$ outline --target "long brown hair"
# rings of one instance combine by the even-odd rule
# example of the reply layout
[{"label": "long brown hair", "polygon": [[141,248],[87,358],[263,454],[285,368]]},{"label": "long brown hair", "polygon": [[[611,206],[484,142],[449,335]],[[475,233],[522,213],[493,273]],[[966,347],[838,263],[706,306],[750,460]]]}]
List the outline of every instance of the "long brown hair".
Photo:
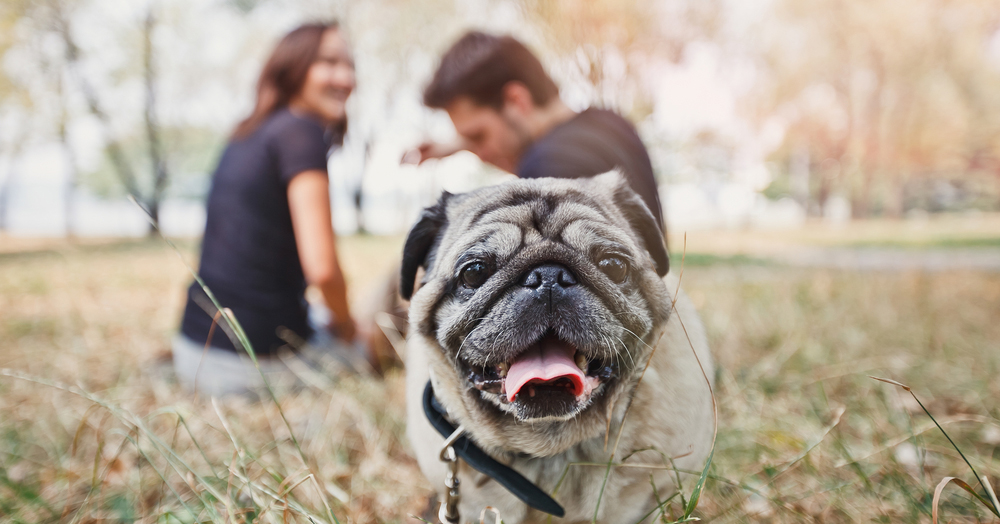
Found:
[{"label": "long brown hair", "polygon": [[[266,63],[258,80],[256,102],[252,113],[237,125],[233,134],[233,138],[243,138],[250,134],[274,112],[287,106],[293,97],[301,91],[311,66],[316,59],[323,35],[327,30],[340,28],[337,22],[303,24],[284,36],[278,43]],[[341,142],[347,125],[346,118],[332,126],[335,144]]]}]

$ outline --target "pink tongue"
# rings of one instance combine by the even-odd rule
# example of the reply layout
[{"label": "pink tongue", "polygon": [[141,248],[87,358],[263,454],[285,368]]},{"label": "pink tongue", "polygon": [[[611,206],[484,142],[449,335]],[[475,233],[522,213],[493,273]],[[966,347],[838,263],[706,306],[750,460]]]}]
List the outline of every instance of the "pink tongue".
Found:
[{"label": "pink tongue", "polygon": [[504,382],[507,399],[512,402],[523,387],[531,381],[549,381],[562,377],[569,379],[572,384],[572,391],[575,396],[583,394],[585,374],[574,363],[575,348],[564,343],[544,340],[539,344],[531,348],[522,354],[511,364]]}]

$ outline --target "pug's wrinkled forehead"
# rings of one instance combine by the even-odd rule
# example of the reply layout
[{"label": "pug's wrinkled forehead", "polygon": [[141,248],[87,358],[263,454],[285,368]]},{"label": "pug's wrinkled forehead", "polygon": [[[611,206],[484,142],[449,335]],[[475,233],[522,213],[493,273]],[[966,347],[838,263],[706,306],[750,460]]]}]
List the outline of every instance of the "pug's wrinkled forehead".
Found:
[{"label": "pug's wrinkled forehead", "polygon": [[497,265],[507,263],[526,247],[542,244],[551,245],[554,259],[567,251],[558,247],[565,246],[573,252],[591,255],[597,251],[611,251],[631,256],[635,262],[650,264],[660,277],[669,270],[669,260],[660,231],[650,211],[616,171],[590,179],[548,179],[520,180],[459,195],[443,194],[437,205],[426,209],[408,236],[404,250],[400,289],[403,298],[410,299],[418,267],[426,269],[425,284],[436,274],[443,276],[464,258],[479,256],[492,258]]},{"label": "pug's wrinkled forehead", "polygon": [[453,261],[480,253],[496,258],[497,263],[507,263],[525,247],[545,242],[563,244],[579,252],[598,250],[632,253],[641,252],[639,245],[625,230],[613,226],[615,216],[599,202],[585,194],[575,191],[564,193],[558,198],[550,192],[542,190],[513,193],[508,199],[512,202],[492,202],[470,217],[456,221],[456,227],[447,232],[443,244],[448,246],[447,252],[440,255],[442,270]]}]

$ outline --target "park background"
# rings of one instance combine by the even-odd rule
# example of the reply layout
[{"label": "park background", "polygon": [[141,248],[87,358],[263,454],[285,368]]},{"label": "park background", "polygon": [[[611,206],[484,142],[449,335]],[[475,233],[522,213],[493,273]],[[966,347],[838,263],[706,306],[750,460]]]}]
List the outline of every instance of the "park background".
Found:
[{"label": "park background", "polygon": [[[18,522],[408,521],[426,512],[430,489],[405,451],[402,372],[384,377],[312,377],[309,387],[268,400],[206,399],[184,393],[169,376],[169,347],[197,255],[210,174],[232,127],[251,107],[256,75],[276,39],[302,21],[338,19],[346,30],[357,61],[358,86],[349,103],[350,126],[344,147],[330,159],[334,219],[354,302],[363,302],[398,261],[403,235],[418,213],[444,189],[457,192],[509,179],[467,153],[419,167],[399,164],[404,152],[424,139],[454,136],[447,115],[422,108],[419,97],[442,51],[468,28],[512,33],[539,54],[571,108],[612,107],[635,123],[650,152],[661,189],[675,267],[706,324],[716,359],[720,425],[715,462],[696,516],[715,522],[929,521],[937,482],[950,475],[979,486],[964,461],[907,392],[867,376],[889,377],[909,385],[980,473],[995,480],[1000,466],[1000,216],[1000,3],[983,0],[769,0],[557,1],[3,0],[0,17],[0,519]],[[989,521],[985,508],[952,485],[939,506],[951,520]],[[693,482],[651,511],[666,522],[682,517]],[[151,228],[147,211],[173,246]],[[668,467],[624,462],[616,467]]]}]

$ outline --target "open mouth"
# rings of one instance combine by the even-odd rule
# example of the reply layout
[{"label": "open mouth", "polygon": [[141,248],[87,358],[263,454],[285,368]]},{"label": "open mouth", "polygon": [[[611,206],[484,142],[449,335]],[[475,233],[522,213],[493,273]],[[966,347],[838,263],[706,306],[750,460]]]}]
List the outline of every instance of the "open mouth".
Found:
[{"label": "open mouth", "polygon": [[499,402],[513,407],[516,414],[522,420],[545,417],[571,415],[586,406],[602,385],[612,379],[615,374],[613,365],[598,358],[590,358],[586,352],[559,338],[553,332],[548,332],[509,361],[480,366],[470,365],[469,381],[475,389],[496,395]]}]

